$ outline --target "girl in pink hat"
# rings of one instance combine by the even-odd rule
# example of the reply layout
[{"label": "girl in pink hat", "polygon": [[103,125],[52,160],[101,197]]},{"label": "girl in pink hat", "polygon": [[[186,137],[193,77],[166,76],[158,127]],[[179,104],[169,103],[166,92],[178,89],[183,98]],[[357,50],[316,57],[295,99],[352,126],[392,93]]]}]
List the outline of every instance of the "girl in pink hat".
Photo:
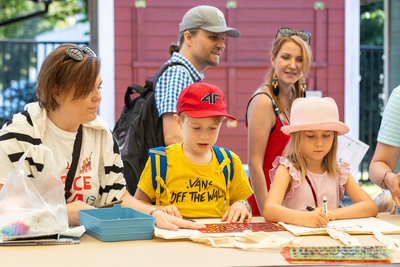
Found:
[{"label": "girl in pink hat", "polygon": [[[273,164],[274,168],[270,172],[270,177],[273,182],[265,203],[263,215],[266,220],[276,222],[281,221],[286,223],[303,225],[309,227],[316,227],[327,225],[330,220],[358,218],[376,216],[378,211],[374,202],[369,196],[356,182],[350,173],[350,165],[343,162],[338,162],[336,157],[338,140],[337,136],[350,132],[348,126],[339,121],[338,107],[332,98],[325,98],[299,98],[294,101],[290,118],[291,124],[281,128],[284,133],[291,136],[290,140],[285,149],[283,157],[277,157]],[[355,204],[339,208],[339,199],[344,199],[344,191]]]}]

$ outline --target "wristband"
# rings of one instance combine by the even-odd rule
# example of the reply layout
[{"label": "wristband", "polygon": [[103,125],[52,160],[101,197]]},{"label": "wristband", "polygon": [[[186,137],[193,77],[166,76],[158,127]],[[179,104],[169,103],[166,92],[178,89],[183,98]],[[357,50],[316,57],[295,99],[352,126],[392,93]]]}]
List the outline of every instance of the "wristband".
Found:
[{"label": "wristband", "polygon": [[249,213],[251,213],[251,206],[249,204],[247,200],[240,200],[237,202],[239,202],[246,206],[248,210]]},{"label": "wristband", "polygon": [[[385,183],[385,178],[388,172],[394,172],[392,171],[386,171],[383,178],[382,183],[381,181],[381,188],[385,189],[385,188],[387,189],[388,189]],[[383,185],[386,187],[384,188],[382,186]]]},{"label": "wristband", "polygon": [[165,213],[167,212],[163,209],[156,208],[154,209],[148,214],[151,215],[151,217],[154,212],[160,210],[158,211],[163,211]]}]

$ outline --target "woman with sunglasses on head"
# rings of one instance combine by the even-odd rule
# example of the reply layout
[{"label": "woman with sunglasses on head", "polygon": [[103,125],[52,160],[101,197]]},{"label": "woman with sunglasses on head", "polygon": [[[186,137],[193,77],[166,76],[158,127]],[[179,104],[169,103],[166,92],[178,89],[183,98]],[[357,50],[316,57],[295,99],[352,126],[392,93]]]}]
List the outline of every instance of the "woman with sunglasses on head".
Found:
[{"label": "woman with sunglasses on head", "polygon": [[[79,225],[78,209],[92,209],[117,200],[122,200],[122,206],[133,208],[156,217],[156,223],[159,227],[174,230],[180,227],[199,229],[201,225],[186,221],[162,212],[157,212],[142,203],[127,192],[122,171],[123,164],[118,150],[118,146],[112,136],[108,124],[96,114],[102,98],[100,92],[102,81],[100,74],[100,60],[94,50],[87,46],[80,47],[72,44],[63,44],[56,48],[45,58],[38,76],[36,88],[37,92],[38,102],[26,105],[24,112],[15,114],[9,122],[4,125],[0,132],[0,190],[3,186],[9,173],[13,170],[21,156],[33,145],[43,144],[52,151],[60,178],[66,185],[65,187],[69,225]],[[43,153],[36,153],[30,150],[25,165],[26,175],[33,178],[38,177],[45,163]],[[81,140],[81,148],[74,148],[76,140]],[[77,167],[73,168],[75,159],[77,159]]]},{"label": "woman with sunglasses on head", "polygon": [[290,124],[289,117],[292,103],[296,98],[305,97],[305,77],[310,67],[312,56],[310,45],[311,34],[301,30],[297,31],[289,28],[279,28],[274,39],[270,53],[270,57],[272,65],[268,72],[264,83],[258,88],[249,101],[246,111],[246,125],[248,128],[248,160],[250,180],[254,193],[248,200],[252,208],[254,216],[261,215],[264,208],[264,204],[271,184],[268,173],[276,157],[282,155],[284,148],[288,142],[290,137],[281,132],[281,127]]}]

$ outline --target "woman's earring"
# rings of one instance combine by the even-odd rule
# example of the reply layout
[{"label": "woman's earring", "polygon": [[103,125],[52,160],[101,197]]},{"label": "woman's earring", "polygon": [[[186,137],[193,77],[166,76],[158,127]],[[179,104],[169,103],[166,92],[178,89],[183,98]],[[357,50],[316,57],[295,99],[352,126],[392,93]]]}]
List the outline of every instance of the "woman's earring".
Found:
[{"label": "woman's earring", "polygon": [[273,77],[272,83],[274,95],[277,96],[279,95],[279,90],[277,76],[276,72],[274,72]]},{"label": "woman's earring", "polygon": [[306,87],[305,78],[303,77],[300,82],[301,96],[302,97],[304,97],[305,99],[306,95]]}]

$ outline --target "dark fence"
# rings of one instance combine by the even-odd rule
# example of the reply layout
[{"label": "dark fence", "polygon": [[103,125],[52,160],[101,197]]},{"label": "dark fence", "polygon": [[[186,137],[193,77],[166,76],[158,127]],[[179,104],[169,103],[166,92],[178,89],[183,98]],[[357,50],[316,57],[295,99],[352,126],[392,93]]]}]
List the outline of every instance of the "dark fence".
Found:
[{"label": "dark fence", "polygon": [[368,171],[370,163],[374,154],[377,142],[377,137],[380,126],[383,110],[384,110],[383,87],[384,74],[383,73],[383,46],[361,46],[360,49],[360,123],[359,136],[360,140],[369,145],[370,147],[359,167],[361,174],[360,182],[370,182]]},{"label": "dark fence", "polygon": [[[35,87],[38,73],[43,59],[55,48],[61,44],[60,42],[38,42],[26,40],[0,40],[0,124],[2,125],[11,118],[13,114],[22,111],[26,104],[37,100]],[[72,42],[78,45],[86,44],[88,43]]]}]

